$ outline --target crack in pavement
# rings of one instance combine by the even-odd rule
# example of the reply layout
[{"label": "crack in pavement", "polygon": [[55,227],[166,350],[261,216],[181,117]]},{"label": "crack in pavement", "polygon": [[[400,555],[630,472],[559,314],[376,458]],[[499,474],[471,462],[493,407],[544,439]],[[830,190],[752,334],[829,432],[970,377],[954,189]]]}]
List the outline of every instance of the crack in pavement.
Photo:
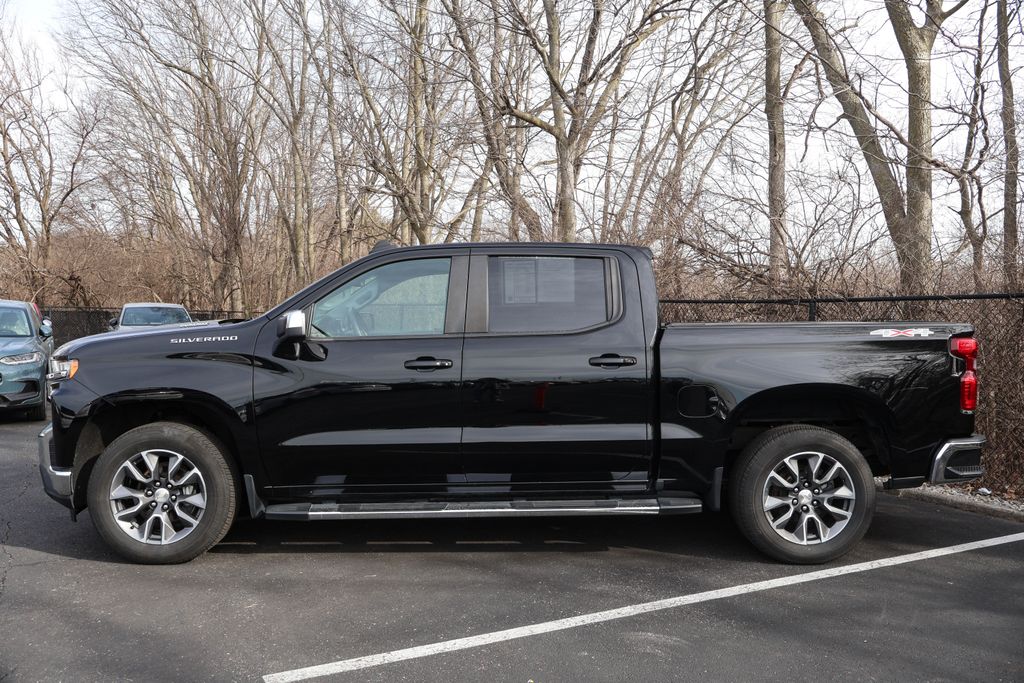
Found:
[{"label": "crack in pavement", "polygon": [[4,600],[7,576],[10,569],[15,566],[15,559],[8,546],[8,542],[13,530],[13,522],[3,514],[7,508],[12,506],[24,496],[32,485],[31,477],[29,475],[17,495],[9,499],[7,503],[0,507],[0,523],[3,529],[0,539],[0,550],[7,561],[0,561],[0,605]]}]

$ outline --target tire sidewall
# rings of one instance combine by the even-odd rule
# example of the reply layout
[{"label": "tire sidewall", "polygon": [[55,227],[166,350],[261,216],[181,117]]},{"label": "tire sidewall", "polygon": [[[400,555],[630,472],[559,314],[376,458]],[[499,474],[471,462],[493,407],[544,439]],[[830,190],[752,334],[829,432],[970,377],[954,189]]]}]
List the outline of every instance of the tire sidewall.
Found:
[{"label": "tire sidewall", "polygon": [[[222,537],[228,523],[234,514],[235,489],[228,465],[220,448],[209,436],[194,428],[176,423],[154,423],[133,429],[114,440],[99,457],[90,475],[87,493],[90,516],[103,539],[119,554],[135,562],[153,564],[185,562],[203,553]],[[167,545],[146,544],[131,538],[117,524],[109,505],[109,488],[116,471],[127,459],[147,449],[165,449],[179,453],[189,459],[201,472],[206,486],[207,505],[197,527],[181,540]]]},{"label": "tire sidewall", "polygon": [[[798,563],[816,563],[825,562],[845,554],[865,535],[873,516],[875,501],[875,491],[872,473],[864,458],[850,442],[836,433],[816,428],[808,428],[792,431],[775,439],[767,439],[751,453],[737,494],[737,514],[745,518],[742,527],[753,528],[754,534],[750,539],[759,549],[777,559]],[[848,523],[836,537],[823,543],[801,545],[782,538],[772,527],[763,511],[763,489],[768,476],[785,457],[807,451],[823,453],[837,460],[850,475],[856,496],[853,513]]]},{"label": "tire sidewall", "polygon": [[39,422],[47,419],[46,400],[44,399],[41,403],[33,407],[26,411],[26,417],[28,421]]}]

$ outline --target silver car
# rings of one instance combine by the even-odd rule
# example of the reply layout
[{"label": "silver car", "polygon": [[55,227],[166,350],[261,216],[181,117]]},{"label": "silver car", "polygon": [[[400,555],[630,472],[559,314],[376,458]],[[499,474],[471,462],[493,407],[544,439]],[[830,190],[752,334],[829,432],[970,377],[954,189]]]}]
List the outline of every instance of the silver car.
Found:
[{"label": "silver car", "polygon": [[111,331],[125,332],[156,328],[161,326],[174,325],[194,322],[187,310],[182,306],[177,304],[155,303],[130,303],[124,305],[119,316],[110,320],[109,325]]}]

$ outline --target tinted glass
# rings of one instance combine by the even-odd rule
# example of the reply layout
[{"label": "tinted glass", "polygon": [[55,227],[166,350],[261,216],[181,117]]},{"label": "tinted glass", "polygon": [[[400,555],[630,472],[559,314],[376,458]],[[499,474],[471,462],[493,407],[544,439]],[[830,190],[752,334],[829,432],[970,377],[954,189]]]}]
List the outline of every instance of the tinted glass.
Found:
[{"label": "tinted glass", "polygon": [[604,260],[599,258],[555,257],[488,257],[489,312],[487,329],[491,332],[552,332],[578,330],[606,322],[608,318]]},{"label": "tinted glass", "polygon": [[380,266],[349,281],[320,300],[314,307],[310,336],[324,338],[371,336],[406,336],[439,335],[444,333],[450,263],[450,258],[433,258],[398,262]]},{"label": "tinted glass", "polygon": [[159,307],[129,307],[124,310],[121,325],[130,326],[146,326],[185,323],[191,321],[187,312],[182,308]]},{"label": "tinted glass", "polygon": [[33,332],[31,322],[27,313],[24,309],[11,307],[0,307],[0,337],[23,337],[32,336]]}]

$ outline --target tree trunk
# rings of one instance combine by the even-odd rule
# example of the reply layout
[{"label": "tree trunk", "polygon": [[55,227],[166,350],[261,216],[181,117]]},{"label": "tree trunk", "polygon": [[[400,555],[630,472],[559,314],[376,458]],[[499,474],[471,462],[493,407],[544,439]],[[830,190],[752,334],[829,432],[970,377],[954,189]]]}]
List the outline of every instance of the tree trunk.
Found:
[{"label": "tree trunk", "polygon": [[557,240],[563,242],[576,242],[576,213],[575,209],[576,177],[573,155],[569,144],[563,141],[557,141],[557,164],[558,168],[556,188],[556,230]]},{"label": "tree trunk", "polygon": [[925,47],[919,44],[906,54],[906,64],[908,76],[908,139],[910,143],[906,167],[907,214],[896,249],[901,259],[901,283],[903,291],[908,294],[924,294],[930,285],[931,274],[932,204],[932,168],[929,162],[932,156],[932,125],[930,43]]},{"label": "tree trunk", "polygon": [[786,240],[785,149],[784,104],[781,88],[781,37],[780,28],[784,5],[783,0],[764,0],[765,20],[765,50],[766,60],[765,83],[766,90],[765,109],[768,127],[768,214],[770,230],[769,249],[769,278],[772,288],[776,289],[783,281],[786,271]]},{"label": "tree trunk", "polygon": [[1003,268],[1005,287],[1011,291],[1016,291],[1019,285],[1017,204],[1018,186],[1019,152],[1017,144],[1014,96],[1009,59],[1009,37],[1007,0],[997,0],[997,58],[1002,98],[1001,116],[1005,154],[1003,207]]}]

